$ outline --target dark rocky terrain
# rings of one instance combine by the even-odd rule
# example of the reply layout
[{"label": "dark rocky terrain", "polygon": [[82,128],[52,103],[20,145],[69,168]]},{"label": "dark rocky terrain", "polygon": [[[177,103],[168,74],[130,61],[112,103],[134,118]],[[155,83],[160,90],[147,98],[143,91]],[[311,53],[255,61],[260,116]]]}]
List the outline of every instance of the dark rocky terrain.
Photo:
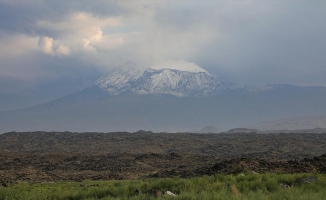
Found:
[{"label": "dark rocky terrain", "polygon": [[268,134],[246,133],[195,134],[189,133],[155,133],[143,131],[139,131],[135,133],[82,133],[60,132],[13,132],[0,135],[0,183],[4,185],[15,181],[41,182],[70,180],[79,181],[87,179],[128,179],[148,177],[188,177],[214,174],[219,173],[227,174],[245,172],[255,173],[276,172],[294,173],[299,172],[313,172],[326,173],[326,133],[273,133]]}]

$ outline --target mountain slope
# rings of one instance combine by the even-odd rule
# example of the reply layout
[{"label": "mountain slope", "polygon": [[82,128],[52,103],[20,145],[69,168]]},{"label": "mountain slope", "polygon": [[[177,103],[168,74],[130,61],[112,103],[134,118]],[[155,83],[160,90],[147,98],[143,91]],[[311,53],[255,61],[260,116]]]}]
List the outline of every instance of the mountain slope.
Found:
[{"label": "mountain slope", "polygon": [[0,133],[11,131],[33,131],[37,130],[52,131],[95,131],[99,132],[148,130],[157,131],[189,131],[196,130],[207,125],[229,129],[237,127],[245,127],[249,124],[253,124],[263,121],[272,121],[277,119],[310,116],[323,116],[326,112],[326,87],[306,87],[290,85],[270,85],[264,88],[252,88],[240,86],[221,79],[203,70],[184,71],[175,69],[146,69],[131,71],[123,69],[101,79],[90,86],[78,92],[50,102],[29,108],[12,111],[0,112]]}]

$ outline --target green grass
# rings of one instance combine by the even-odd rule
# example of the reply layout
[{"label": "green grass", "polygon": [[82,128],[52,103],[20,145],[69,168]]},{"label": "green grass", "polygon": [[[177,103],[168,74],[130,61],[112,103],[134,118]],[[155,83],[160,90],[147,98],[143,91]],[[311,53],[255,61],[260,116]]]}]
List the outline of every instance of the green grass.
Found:
[{"label": "green grass", "polygon": [[[6,187],[0,187],[0,200],[30,200],[45,199],[54,200],[58,199],[71,200],[80,200],[84,199],[91,200],[101,199],[105,200],[116,199],[129,199],[133,200],[148,199],[176,199],[181,200],[204,199],[242,199],[246,200],[257,199],[273,199],[277,200],[282,199],[296,200],[301,199],[310,199],[314,200],[325,199],[326,195],[326,174],[255,174],[223,175],[218,174],[214,176],[207,176],[188,179],[174,178],[156,179],[156,178],[141,180],[125,180],[119,181],[115,180],[105,181],[65,182],[59,183],[40,183],[36,184],[20,183]],[[169,196],[165,194],[156,198],[150,193],[154,189],[158,189],[164,192],[170,191],[178,195],[175,197]],[[317,178],[316,182],[299,185],[296,180],[308,176],[313,176]],[[281,182],[290,185],[290,189],[284,189],[277,185]],[[138,195],[134,194],[137,188],[143,193]]]}]

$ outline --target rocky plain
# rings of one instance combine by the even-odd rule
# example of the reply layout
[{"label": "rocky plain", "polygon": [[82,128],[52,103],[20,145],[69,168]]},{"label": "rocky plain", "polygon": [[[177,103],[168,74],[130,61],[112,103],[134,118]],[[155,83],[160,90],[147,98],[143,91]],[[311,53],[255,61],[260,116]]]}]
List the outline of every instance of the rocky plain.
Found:
[{"label": "rocky plain", "polygon": [[306,172],[326,173],[326,131],[318,129],[302,131],[257,132],[243,131],[237,131],[201,134],[189,133],[155,133],[148,131],[140,131],[132,133],[123,132],[105,133],[42,132],[8,132],[0,135],[0,185],[4,186],[17,182],[46,182],[69,181],[124,179],[135,179],[153,177],[191,177],[217,174],[254,173],[302,173]]}]

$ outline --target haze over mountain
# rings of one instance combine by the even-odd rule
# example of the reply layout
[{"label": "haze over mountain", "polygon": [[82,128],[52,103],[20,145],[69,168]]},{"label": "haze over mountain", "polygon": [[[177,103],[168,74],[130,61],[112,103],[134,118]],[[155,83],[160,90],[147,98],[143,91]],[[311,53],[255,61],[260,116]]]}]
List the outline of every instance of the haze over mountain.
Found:
[{"label": "haze over mountain", "polygon": [[[80,91],[53,101],[33,107],[0,113],[1,132],[14,131],[33,131],[37,130],[52,131],[97,131],[101,132],[118,131],[136,131],[141,129],[156,131],[187,131],[196,130],[209,125],[225,130],[236,127],[241,127],[267,120],[272,120],[287,117],[322,115],[326,112],[326,87],[307,87],[291,85],[270,85],[262,88],[242,86],[222,79],[215,75],[197,66],[182,70],[174,68],[125,68],[117,70],[102,78]],[[296,129],[301,129],[299,124]]]}]

